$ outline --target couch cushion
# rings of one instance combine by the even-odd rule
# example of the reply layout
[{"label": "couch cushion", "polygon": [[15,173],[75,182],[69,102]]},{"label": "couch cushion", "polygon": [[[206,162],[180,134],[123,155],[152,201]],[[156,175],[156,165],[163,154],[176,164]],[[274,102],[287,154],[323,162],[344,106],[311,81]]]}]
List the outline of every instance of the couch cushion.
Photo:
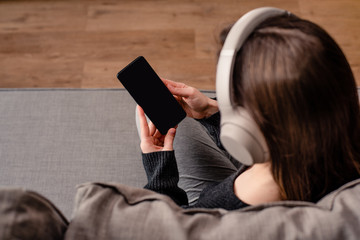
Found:
[{"label": "couch cushion", "polygon": [[142,165],[140,143],[135,124],[135,102],[126,90],[122,89],[0,89],[0,185],[10,187],[20,187],[33,190],[40,193],[49,199],[69,218],[72,211],[76,185],[86,182],[117,182],[137,187],[143,187],[146,183],[146,176]]},{"label": "couch cushion", "polygon": [[138,137],[135,122],[135,102],[125,90],[119,89],[96,89],[92,90],[72,89],[0,89],[0,182],[1,186],[26,188],[40,193],[52,201],[69,219],[73,206],[73,201],[76,191],[76,185],[91,181],[114,181],[142,188],[146,183],[146,177],[142,164]]},{"label": "couch cushion", "polygon": [[13,239],[30,240],[58,240],[63,239],[67,228],[68,222],[62,214],[52,203],[37,193],[21,190],[23,189],[0,188],[0,239],[4,239],[9,240]]},{"label": "couch cushion", "polygon": [[318,204],[292,201],[277,202],[250,207],[234,211],[227,211],[220,209],[207,210],[203,209],[191,209],[185,210],[179,207],[168,197],[147,190],[135,188],[119,184],[107,183],[91,183],[80,185],[77,192],[75,209],[73,219],[70,224],[65,239],[69,240],[76,239],[163,239],[357,239],[360,234],[360,213],[358,209],[360,201],[360,179],[345,185],[341,188],[325,197]]}]

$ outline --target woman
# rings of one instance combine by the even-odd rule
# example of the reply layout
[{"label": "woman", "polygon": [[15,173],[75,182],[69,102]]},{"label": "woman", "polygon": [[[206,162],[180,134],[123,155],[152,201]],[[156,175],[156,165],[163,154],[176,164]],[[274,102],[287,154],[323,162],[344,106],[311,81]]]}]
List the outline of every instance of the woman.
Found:
[{"label": "woman", "polygon": [[[197,120],[187,120],[176,129],[170,129],[166,136],[161,136],[151,123],[147,124],[143,111],[139,108],[143,162],[149,181],[146,188],[168,195],[180,205],[196,207],[236,209],[251,205],[284,200],[295,200],[316,202],[324,196],[344,184],[360,177],[360,123],[359,102],[354,78],[349,65],[342,51],[330,36],[317,25],[290,15],[271,18],[259,25],[249,37],[237,54],[233,76],[233,104],[241,106],[247,109],[264,136],[270,152],[270,161],[248,167],[240,165],[225,152],[219,140],[219,115],[216,101],[205,96],[195,89],[184,84],[163,80],[169,89],[178,99],[189,117]],[[173,146],[176,131],[178,131],[175,143],[176,159]],[[180,187],[176,187],[179,180],[178,165],[180,174]],[[212,141],[204,140],[207,134]]]}]

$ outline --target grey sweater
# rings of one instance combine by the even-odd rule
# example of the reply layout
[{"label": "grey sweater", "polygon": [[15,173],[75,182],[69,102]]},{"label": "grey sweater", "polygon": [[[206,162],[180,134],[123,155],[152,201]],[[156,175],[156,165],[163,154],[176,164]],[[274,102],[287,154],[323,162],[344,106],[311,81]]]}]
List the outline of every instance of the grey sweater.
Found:
[{"label": "grey sweater", "polygon": [[[179,175],[176,161],[174,151],[165,151],[161,152],[157,152],[142,154],[143,163],[147,176],[148,182],[144,188],[163,194],[167,195],[175,201],[179,205],[185,208],[189,208],[187,196],[184,190],[178,187]],[[190,207],[211,208],[222,208],[228,210],[238,209],[249,205],[238,199],[234,192],[233,187],[236,177],[243,172],[245,168],[241,167],[238,171],[221,182],[208,187],[203,190],[196,204]],[[219,131],[220,115],[218,113],[207,119],[199,120],[200,123],[204,125],[216,144],[223,149],[219,139]]]}]

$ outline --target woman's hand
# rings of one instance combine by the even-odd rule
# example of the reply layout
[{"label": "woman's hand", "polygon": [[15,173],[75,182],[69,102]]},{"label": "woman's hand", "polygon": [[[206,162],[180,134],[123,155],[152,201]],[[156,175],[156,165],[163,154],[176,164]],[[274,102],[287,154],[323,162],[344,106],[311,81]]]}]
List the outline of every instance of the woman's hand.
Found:
[{"label": "woman's hand", "polygon": [[141,136],[141,142],[140,146],[143,153],[148,153],[160,151],[172,151],[173,149],[173,143],[176,131],[176,129],[174,128],[169,129],[167,134],[163,135],[156,129],[155,125],[151,122],[147,123],[147,122],[143,109],[139,106],[137,106],[138,115],[139,117]]},{"label": "woman's hand", "polygon": [[211,99],[203,94],[198,90],[185,84],[164,79],[162,79],[164,83],[170,91],[176,98],[187,114],[188,117],[191,117],[196,119],[200,119],[204,118],[209,117],[218,111],[217,101]]}]

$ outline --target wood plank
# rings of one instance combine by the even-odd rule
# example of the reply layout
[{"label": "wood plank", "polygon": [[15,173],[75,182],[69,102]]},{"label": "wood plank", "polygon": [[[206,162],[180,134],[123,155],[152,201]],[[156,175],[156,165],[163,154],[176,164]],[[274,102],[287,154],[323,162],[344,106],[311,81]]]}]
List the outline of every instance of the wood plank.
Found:
[{"label": "wood plank", "polygon": [[287,9],[299,16],[313,21],[326,29],[342,47],[351,65],[359,86],[360,79],[360,0],[324,0],[320,1],[306,0],[153,0],[36,0],[32,1],[18,0],[1,0],[0,8],[0,87],[120,87],[115,77],[118,70],[139,55],[144,55],[156,69],[160,76],[180,81],[201,89],[215,89],[215,76],[216,54],[219,48],[217,41],[218,35],[221,29],[251,9],[262,6],[272,6]]},{"label": "wood plank", "polygon": [[0,53],[12,55],[21,54],[37,53],[39,56],[65,58],[70,59],[76,59],[85,61],[90,60],[110,60],[127,59],[130,57],[138,55],[148,55],[163,59],[172,56],[190,58],[194,57],[194,40],[195,36],[193,30],[173,30],[169,30],[145,31],[132,31],[132,30],[112,32],[61,32],[29,33],[0,33]]},{"label": "wood plank", "polygon": [[[160,77],[182,82],[191,85],[196,83],[198,88],[207,90],[214,89],[215,85],[215,62],[207,59],[195,59],[191,60],[183,58],[173,58],[169,61],[152,57],[147,57],[147,59],[151,65]],[[84,70],[84,76],[81,84],[83,88],[97,88],[100,83],[102,87],[111,88],[115,88],[122,87],[118,80],[115,78],[117,73],[131,61],[130,60],[126,61],[107,62],[101,61],[89,61],[85,63]]]},{"label": "wood plank", "polygon": [[68,31],[83,30],[87,20],[87,5],[85,2],[75,1],[71,2],[55,1],[0,1],[0,32],[37,32],[60,31]]},{"label": "wood plank", "polygon": [[20,56],[9,56],[0,54],[0,64],[1,68],[0,75],[0,87],[8,88],[37,87],[48,88],[55,87],[80,88],[83,74],[83,64],[81,61],[77,61],[65,59],[57,59],[43,58],[38,56],[34,57],[32,54],[28,54]]},{"label": "wood plank", "polygon": [[89,16],[86,29],[89,31],[114,31],[124,29],[140,30],[149,29],[174,29],[193,28],[200,29],[204,27],[214,28],[220,22],[232,22],[248,11],[257,7],[270,5],[275,6],[281,6],[294,12],[298,12],[298,5],[297,0],[288,1],[284,0],[280,1],[272,1],[268,0],[256,1],[221,1],[202,2],[164,1],[128,1],[112,2],[112,4],[104,4],[96,2],[89,5]]},{"label": "wood plank", "polygon": [[358,86],[360,86],[360,33],[360,1],[348,0],[337,1],[337,0],[316,1],[308,0],[299,0],[299,4],[302,17],[320,25],[322,27],[330,34],[341,47],[349,62],[355,76]]}]

